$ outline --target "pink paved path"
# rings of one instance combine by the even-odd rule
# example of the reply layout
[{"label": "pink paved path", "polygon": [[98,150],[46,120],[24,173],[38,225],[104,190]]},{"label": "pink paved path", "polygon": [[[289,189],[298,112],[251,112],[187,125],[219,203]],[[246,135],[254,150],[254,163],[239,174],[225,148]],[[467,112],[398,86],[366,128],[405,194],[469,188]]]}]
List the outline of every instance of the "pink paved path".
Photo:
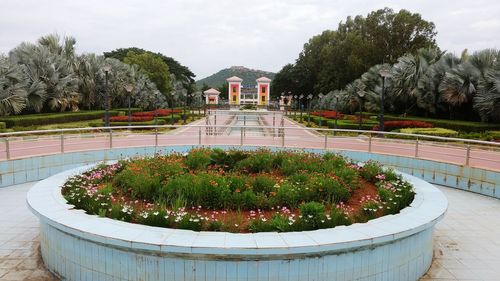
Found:
[{"label": "pink paved path", "polygon": [[[205,128],[201,128],[201,139],[199,133],[200,129],[195,125],[205,125],[205,120],[203,119],[191,124],[195,126],[185,126],[169,132],[158,133],[158,146],[177,145],[196,145],[200,144],[207,145],[215,144],[226,145],[241,145],[241,135],[238,128],[236,134],[230,136],[226,135],[219,135],[215,136],[206,134]],[[61,153],[61,140],[59,135],[41,135],[36,137],[10,138],[10,159],[23,158],[36,155],[44,155]],[[428,159],[457,164],[464,164],[467,152],[465,147],[451,144],[419,141],[418,158]],[[285,134],[284,143],[285,147],[306,148],[325,148],[325,136],[319,134],[314,131],[307,130],[290,120],[285,119]],[[64,148],[65,152],[105,149],[110,147],[110,141],[109,134],[100,132],[77,135],[65,135]],[[376,153],[415,157],[415,141],[382,139],[373,136],[371,144],[371,152]],[[469,166],[500,171],[500,147],[489,150],[478,147],[471,147]],[[155,146],[155,133],[133,133],[121,131],[113,131],[113,148],[137,147],[142,146]],[[369,151],[369,138],[365,136],[353,137],[338,137],[328,136],[326,149]],[[283,139],[278,136],[279,130],[266,129],[266,134],[252,132],[250,128],[245,131],[243,145],[272,146],[282,146]],[[6,159],[5,144],[0,144],[0,161]],[[263,118],[268,125],[272,125],[272,114]],[[222,117],[218,117],[217,125],[223,125],[227,120]],[[276,118],[276,126],[280,125],[280,118]]]}]

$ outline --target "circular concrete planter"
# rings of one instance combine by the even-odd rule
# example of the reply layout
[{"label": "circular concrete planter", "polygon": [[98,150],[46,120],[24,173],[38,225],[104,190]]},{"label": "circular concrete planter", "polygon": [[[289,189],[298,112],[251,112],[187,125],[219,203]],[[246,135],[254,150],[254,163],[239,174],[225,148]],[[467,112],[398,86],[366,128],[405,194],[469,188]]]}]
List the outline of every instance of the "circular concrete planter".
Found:
[{"label": "circular concrete planter", "polygon": [[434,225],[443,217],[447,207],[447,200],[439,190],[430,184],[415,177],[403,174],[405,178],[414,184],[416,195],[411,205],[396,215],[385,216],[362,224],[302,232],[239,234],[219,232],[197,232],[186,230],[160,228],[134,224],[88,215],[82,210],[74,210],[62,196],[60,188],[69,176],[82,172],[92,166],[85,166],[55,175],[39,182],[28,192],[27,203],[40,220],[41,248],[43,259],[49,270],[67,280],[274,280],[418,280],[428,269],[432,261],[433,247],[432,236]]}]

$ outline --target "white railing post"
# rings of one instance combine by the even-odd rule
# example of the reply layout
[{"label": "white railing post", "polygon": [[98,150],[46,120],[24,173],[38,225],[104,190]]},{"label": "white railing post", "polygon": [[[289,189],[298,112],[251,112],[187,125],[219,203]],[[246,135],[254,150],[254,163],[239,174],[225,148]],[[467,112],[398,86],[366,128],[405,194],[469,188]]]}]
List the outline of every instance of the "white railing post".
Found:
[{"label": "white railing post", "polygon": [[111,129],[110,128],[109,135],[109,149],[112,149],[113,147],[113,134]]},{"label": "white railing post", "polygon": [[202,138],[201,136],[202,132],[200,131],[202,131],[201,127],[199,127],[198,134],[198,143],[200,146],[202,142]]},{"label": "white railing post", "polygon": [[9,138],[7,138],[9,137],[5,138],[5,142],[6,154],[6,159],[9,160],[10,160],[11,156],[10,158],[11,154],[10,156],[10,147]]},{"label": "white railing post", "polygon": [[466,149],[466,154],[465,165],[468,166],[469,166],[470,159],[471,147],[469,144],[467,144]]},{"label": "white railing post", "polygon": [[369,143],[368,152],[371,153],[372,151],[372,135],[370,132],[369,137]]},{"label": "white railing post", "polygon": [[61,153],[64,153],[64,135],[65,134],[61,133],[60,138],[60,149]]},{"label": "white railing post", "polygon": [[158,129],[159,128],[155,127],[155,150],[158,146]]},{"label": "white railing post", "polygon": [[417,136],[415,146],[415,158],[418,158],[419,150],[419,140]]},{"label": "white railing post", "polygon": [[328,131],[325,131],[324,140],[324,149],[327,150],[328,146]]},{"label": "white railing post", "polygon": [[240,139],[240,146],[243,146],[244,138],[244,127],[240,127],[240,136],[241,134]]}]

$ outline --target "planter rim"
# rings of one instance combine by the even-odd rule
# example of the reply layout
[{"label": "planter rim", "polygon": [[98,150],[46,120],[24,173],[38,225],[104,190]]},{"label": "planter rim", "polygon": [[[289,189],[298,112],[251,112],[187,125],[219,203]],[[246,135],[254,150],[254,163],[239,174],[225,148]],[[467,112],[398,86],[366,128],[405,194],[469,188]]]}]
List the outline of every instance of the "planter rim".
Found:
[{"label": "planter rim", "polygon": [[339,226],[334,228],[297,232],[285,232],[237,233],[196,231],[155,227],[130,223],[86,214],[84,210],[73,209],[61,194],[61,187],[69,177],[83,172],[96,165],[92,164],[61,172],[35,184],[27,194],[27,205],[40,220],[59,230],[86,240],[135,251],[153,251],[162,254],[189,254],[227,256],[296,255],[315,255],[326,252],[341,252],[356,248],[371,247],[378,244],[384,244],[408,237],[432,227],[444,217],[449,202],[442,192],[428,182],[401,172],[404,179],[412,182],[416,194],[412,203],[397,214],[384,216],[365,223],[358,223],[348,226]]}]

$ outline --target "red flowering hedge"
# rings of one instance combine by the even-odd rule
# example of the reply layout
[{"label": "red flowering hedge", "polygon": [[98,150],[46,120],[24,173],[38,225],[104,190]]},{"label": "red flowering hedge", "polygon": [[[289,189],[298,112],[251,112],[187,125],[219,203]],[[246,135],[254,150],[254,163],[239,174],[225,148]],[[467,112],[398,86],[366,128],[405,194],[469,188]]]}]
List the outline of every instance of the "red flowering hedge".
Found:
[{"label": "red flowering hedge", "polygon": [[[434,127],[433,124],[427,122],[421,121],[408,120],[406,121],[385,121],[384,124],[384,130],[387,131],[391,131],[404,128],[430,128]],[[379,130],[379,125],[376,125],[371,129],[376,131]]]},{"label": "red flowering hedge", "polygon": [[336,111],[327,110],[324,110],[320,111],[316,111],[310,114],[317,116],[326,117],[324,118],[334,119],[341,118],[341,114],[340,113]]},{"label": "red flowering hedge", "polygon": [[171,114],[177,114],[182,112],[182,110],[180,109],[158,109],[158,110],[142,112],[138,112],[131,114],[134,116],[138,116],[138,117],[142,116],[153,117],[156,115],[156,116],[168,116]]},{"label": "red flowering hedge", "polygon": [[[153,116],[132,116],[131,118],[131,122],[144,122],[153,120]],[[112,116],[114,117],[110,117],[110,122],[128,122],[128,116]]]}]

